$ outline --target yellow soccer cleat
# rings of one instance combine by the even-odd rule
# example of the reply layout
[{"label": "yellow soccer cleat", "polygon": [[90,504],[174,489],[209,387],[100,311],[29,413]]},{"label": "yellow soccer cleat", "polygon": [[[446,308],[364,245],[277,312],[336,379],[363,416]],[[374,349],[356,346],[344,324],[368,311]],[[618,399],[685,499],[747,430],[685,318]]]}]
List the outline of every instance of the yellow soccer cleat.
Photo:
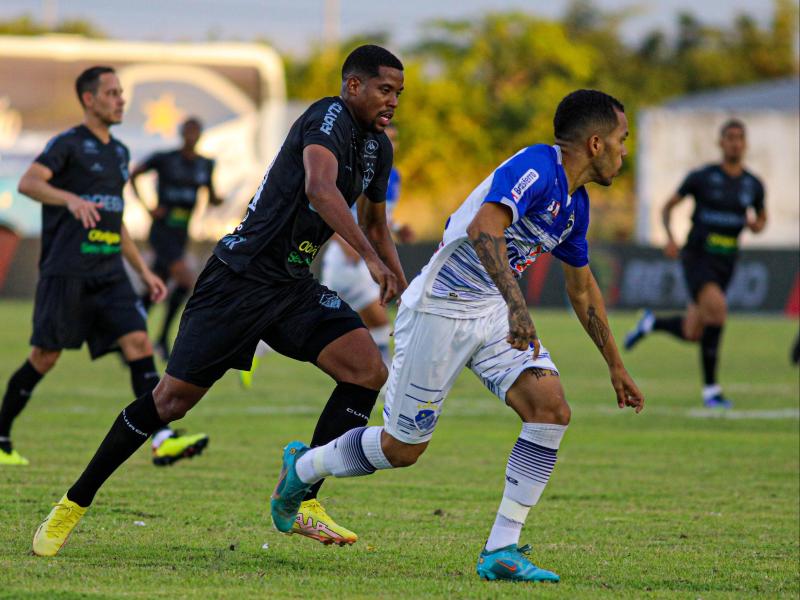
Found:
[{"label": "yellow soccer cleat", "polygon": [[254,372],[257,368],[259,363],[259,358],[255,355],[252,360],[252,364],[250,370],[244,371],[245,370],[239,371],[240,383],[241,387],[245,390],[250,390],[252,386]]},{"label": "yellow soccer cleat", "polygon": [[55,556],[64,545],[73,529],[88,510],[69,500],[65,494],[62,498],[53,508],[46,519],[40,525],[35,533],[32,546],[34,554],[41,556]]},{"label": "yellow soccer cleat", "polygon": [[0,449],[0,466],[4,465],[7,466],[25,466],[29,464],[29,460],[20,455],[16,450],[12,450],[9,452]]},{"label": "yellow soccer cleat", "polygon": [[180,435],[176,433],[171,437],[165,439],[158,447],[153,449],[153,463],[157,466],[165,466],[170,465],[183,458],[189,458],[202,453],[209,441],[209,436],[204,433],[189,435]]},{"label": "yellow soccer cleat", "polygon": [[292,534],[297,534],[314,539],[326,545],[335,544],[342,546],[355,543],[358,538],[357,534],[337,524],[327,513],[317,499],[310,499],[302,502],[295,521],[290,532]]}]

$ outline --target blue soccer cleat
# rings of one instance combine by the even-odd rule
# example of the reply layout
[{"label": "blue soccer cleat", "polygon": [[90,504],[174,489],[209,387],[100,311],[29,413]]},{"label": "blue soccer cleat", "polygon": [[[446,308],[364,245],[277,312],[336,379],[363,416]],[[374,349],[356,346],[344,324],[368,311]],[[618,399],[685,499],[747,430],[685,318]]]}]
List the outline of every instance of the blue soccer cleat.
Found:
[{"label": "blue soccer cleat", "polygon": [[284,533],[290,533],[294,524],[300,506],[311,485],[305,483],[298,477],[295,466],[297,460],[310,449],[300,441],[292,441],[284,448],[282,460],[283,464],[279,479],[270,501],[270,508],[272,521],[276,529]]},{"label": "blue soccer cleat", "polygon": [[655,315],[651,310],[646,309],[633,329],[626,334],[624,345],[625,349],[629,351],[641,340],[652,331],[655,320]]},{"label": "blue soccer cleat", "polygon": [[527,557],[531,549],[529,544],[518,548],[516,543],[490,552],[484,549],[480,554],[477,565],[477,573],[483,580],[539,581],[557,582],[561,579],[556,573],[535,566]]},{"label": "blue soccer cleat", "polygon": [[732,402],[726,398],[720,393],[704,399],[704,404],[705,408],[714,409],[723,409],[727,410],[732,408]]}]

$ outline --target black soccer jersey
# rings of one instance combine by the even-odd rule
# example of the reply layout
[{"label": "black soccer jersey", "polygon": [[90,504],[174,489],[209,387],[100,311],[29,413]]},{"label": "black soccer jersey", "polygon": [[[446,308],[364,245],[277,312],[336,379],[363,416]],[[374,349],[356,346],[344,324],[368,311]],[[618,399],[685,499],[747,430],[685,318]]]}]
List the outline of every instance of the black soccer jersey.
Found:
[{"label": "black soccer jersey", "polygon": [[236,272],[253,279],[272,282],[310,277],[309,266],[322,245],[329,239],[333,232],[311,205],[305,193],[305,175],[303,163],[303,149],[309,145],[320,145],[330,150],[338,160],[337,187],[350,207],[363,192],[372,202],[384,202],[393,158],[391,143],[385,134],[375,134],[363,131],[354,120],[341,98],[329,97],[316,102],[294,123],[281,149],[269,168],[249,205],[242,221],[232,233],[223,237],[214,250],[215,255]]},{"label": "black soccer jersey", "polygon": [[719,255],[735,256],[738,249],[738,237],[747,220],[747,209],[751,207],[758,212],[764,209],[764,188],[760,180],[748,171],[744,171],[739,177],[731,177],[718,165],[712,164],[691,172],[678,189],[679,196],[692,195],[696,203],[692,217],[692,225],[687,242],[687,248],[708,252]]},{"label": "black soccer jersey", "polygon": [[197,193],[199,188],[210,184],[214,165],[214,161],[199,155],[192,159],[184,157],[180,150],[151,154],[142,164],[145,169],[152,169],[156,171],[158,179],[158,205],[165,208],[165,214],[157,218],[156,222],[167,227],[186,230],[190,217],[197,200]]},{"label": "black soccer jersey", "polygon": [[94,227],[88,229],[64,207],[42,204],[42,249],[39,266],[41,276],[103,277],[111,275],[124,275],[121,253],[121,231],[124,205],[123,188],[128,178],[129,151],[126,146],[112,137],[108,143],[103,143],[83,124],[53,137],[35,161],[52,170],[53,176],[49,182],[54,187],[71,192],[96,204],[101,218]]}]

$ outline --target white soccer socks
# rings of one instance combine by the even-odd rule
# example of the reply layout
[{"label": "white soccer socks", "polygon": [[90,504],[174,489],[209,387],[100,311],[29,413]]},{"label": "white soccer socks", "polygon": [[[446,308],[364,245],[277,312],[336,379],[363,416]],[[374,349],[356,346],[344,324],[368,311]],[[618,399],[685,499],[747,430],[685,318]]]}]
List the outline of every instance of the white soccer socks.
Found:
[{"label": "white soccer socks", "polygon": [[503,498],[485,548],[489,551],[518,543],[521,531],[531,507],[537,503],[549,479],[555,464],[557,451],[567,427],[562,425],[535,423],[524,423],[520,435],[513,448],[507,464]]},{"label": "white soccer socks", "polygon": [[350,477],[368,475],[378,470],[392,468],[381,448],[381,435],[383,427],[357,427],[323,446],[310,449],[297,460],[296,467],[298,476],[304,483],[311,484],[331,475],[338,477]]},{"label": "white soccer socks", "polygon": [[391,327],[388,324],[386,325],[368,329],[381,354],[383,361],[387,368],[389,368],[391,363],[390,340]]}]

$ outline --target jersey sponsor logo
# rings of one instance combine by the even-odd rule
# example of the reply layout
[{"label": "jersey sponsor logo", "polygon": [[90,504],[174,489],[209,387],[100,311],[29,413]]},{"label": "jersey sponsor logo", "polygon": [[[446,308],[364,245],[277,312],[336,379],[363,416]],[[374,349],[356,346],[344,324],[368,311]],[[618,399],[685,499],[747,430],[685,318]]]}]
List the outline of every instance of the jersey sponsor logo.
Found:
[{"label": "jersey sponsor logo", "polygon": [[712,232],[706,237],[705,244],[705,248],[708,252],[716,254],[732,254],[736,252],[738,248],[738,240],[736,236],[730,236]]},{"label": "jersey sponsor logo", "polygon": [[80,254],[115,254],[119,253],[121,249],[120,245],[121,239],[120,233],[112,231],[96,229],[91,229],[87,234],[88,241],[82,243],[80,249]]},{"label": "jersey sponsor logo", "polygon": [[377,152],[379,145],[377,141],[372,139],[368,139],[365,145],[365,151],[367,155],[372,156]]},{"label": "jersey sponsor logo", "polygon": [[90,171],[95,173],[103,171],[103,167],[100,163],[96,162],[90,167]]},{"label": "jersey sponsor logo", "polygon": [[546,249],[541,244],[537,244],[531,248],[526,257],[512,265],[517,272],[521,274],[531,265],[536,261],[539,255],[546,252]]},{"label": "jersey sponsor logo", "polygon": [[515,203],[518,203],[525,191],[531,187],[538,179],[539,175],[537,171],[533,169],[528,169],[516,183],[511,190],[511,196]]},{"label": "jersey sponsor logo", "polygon": [[323,123],[319,129],[327,135],[330,135],[334,124],[338,116],[343,109],[342,105],[337,102],[329,106],[326,113],[323,118]]},{"label": "jersey sponsor logo", "polygon": [[120,233],[106,230],[92,229],[88,232],[87,239],[91,242],[103,243],[107,245],[120,245],[121,237]]},{"label": "jersey sponsor logo", "polygon": [[219,242],[230,250],[231,250],[237,245],[245,241],[245,236],[241,235],[233,234],[228,234],[221,239]]},{"label": "jersey sponsor logo", "polygon": [[559,201],[553,199],[547,208],[547,212],[551,214],[553,218],[556,218],[560,212],[561,204]]},{"label": "jersey sponsor logo", "polygon": [[306,240],[300,243],[298,247],[301,252],[309,254],[313,257],[318,253],[319,249],[319,245],[318,245]]},{"label": "jersey sponsor logo", "polygon": [[559,244],[563,242],[570,234],[574,226],[575,220],[575,214],[574,212],[570,214],[567,224],[565,228],[559,237],[558,242]]},{"label": "jersey sponsor logo", "polygon": [[325,292],[320,296],[319,304],[325,307],[332,309],[339,309],[341,305],[342,301],[335,292]]},{"label": "jersey sponsor logo", "polygon": [[373,168],[370,166],[365,169],[363,174],[362,187],[362,192],[366,190],[373,178],[375,173]]},{"label": "jersey sponsor logo", "polygon": [[103,210],[110,212],[123,212],[124,206],[124,200],[119,196],[103,194],[82,194],[81,198],[87,201],[95,203]]}]

